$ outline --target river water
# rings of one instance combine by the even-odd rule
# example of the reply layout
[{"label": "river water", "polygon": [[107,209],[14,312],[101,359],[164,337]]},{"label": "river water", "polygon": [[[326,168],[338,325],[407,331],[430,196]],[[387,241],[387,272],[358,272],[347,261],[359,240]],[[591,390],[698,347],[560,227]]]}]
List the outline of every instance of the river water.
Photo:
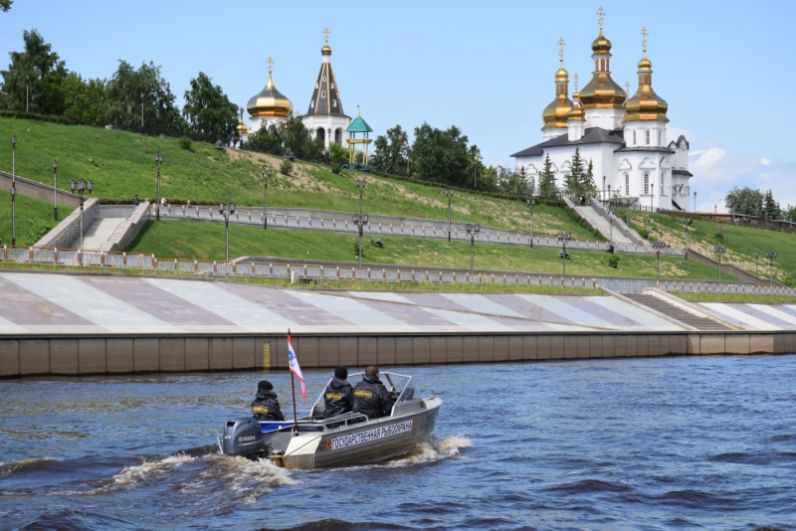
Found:
[{"label": "river water", "polygon": [[[269,463],[216,455],[213,443],[226,418],[245,414],[261,374],[251,372],[68,379],[64,378],[0,381],[0,528],[161,528],[206,527],[323,529],[329,527],[355,529],[447,528],[568,529],[753,528],[759,526],[789,528],[796,523],[796,356],[694,357],[396,368],[414,375],[419,394],[436,394],[444,400],[433,440],[404,459],[380,465],[316,471],[285,471]],[[270,373],[285,410],[289,410],[290,379],[285,373]],[[309,394],[319,393],[330,371],[307,371]]]}]

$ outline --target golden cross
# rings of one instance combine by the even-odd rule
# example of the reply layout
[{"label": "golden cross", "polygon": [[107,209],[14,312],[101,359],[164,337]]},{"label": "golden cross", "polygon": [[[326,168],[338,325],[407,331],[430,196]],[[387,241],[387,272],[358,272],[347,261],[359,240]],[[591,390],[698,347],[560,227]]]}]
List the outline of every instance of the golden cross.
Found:
[{"label": "golden cross", "polygon": [[325,44],[328,44],[328,37],[330,33],[330,32],[328,28],[324,28],[323,32],[324,34],[324,40]]},{"label": "golden cross", "polygon": [[643,57],[646,57],[647,47],[647,38],[648,32],[646,28],[647,27],[643,27],[641,31],[642,39],[642,47]]},{"label": "golden cross", "polygon": [[563,66],[564,58],[564,53],[565,41],[563,37],[560,37],[558,41],[557,42],[559,46],[559,56],[560,66]]},{"label": "golden cross", "polygon": [[602,6],[600,6],[597,12],[598,18],[599,29],[601,34],[603,33],[604,26],[605,12]]},{"label": "golden cross", "polygon": [[272,65],[273,67],[274,61],[273,59],[270,55],[267,60],[269,74],[271,74],[272,70]]}]

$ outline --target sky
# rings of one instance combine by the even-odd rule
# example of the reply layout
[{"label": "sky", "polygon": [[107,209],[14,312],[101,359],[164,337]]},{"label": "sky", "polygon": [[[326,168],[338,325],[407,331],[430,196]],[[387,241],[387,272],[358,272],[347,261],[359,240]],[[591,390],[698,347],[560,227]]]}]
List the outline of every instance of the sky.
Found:
[{"label": "sky", "polygon": [[324,27],[329,29],[333,66],[346,113],[356,117],[357,107],[378,135],[397,124],[410,131],[425,121],[441,129],[456,124],[481,150],[486,164],[514,167],[511,154],[541,141],[542,109],[554,98],[554,73],[558,67],[558,38],[566,40],[565,63],[571,78],[578,72],[582,87],[591,76],[591,43],[598,33],[597,8],[605,7],[605,34],[613,42],[612,77],[622,86],[630,80],[633,93],[637,86],[636,66],[641,56],[641,27],[648,27],[648,56],[653,63],[655,91],[669,103],[670,139],[684,133],[691,143],[691,189],[697,191],[698,210],[722,209],[722,199],[733,186],[771,189],[779,203],[796,205],[795,111],[790,92],[796,82],[796,63],[789,54],[796,15],[796,1],[761,0],[755,3],[706,0],[630,1],[611,0],[533,1],[402,0],[397,2],[146,0],[16,0],[8,13],[0,13],[0,67],[7,68],[10,52],[23,49],[22,31],[36,28],[71,69],[86,78],[110,78],[122,59],[136,66],[151,61],[160,66],[180,104],[191,79],[204,71],[241,107],[264,86],[267,76],[266,58],[274,57],[274,83],[293,102],[294,112],[306,113],[321,60]]}]

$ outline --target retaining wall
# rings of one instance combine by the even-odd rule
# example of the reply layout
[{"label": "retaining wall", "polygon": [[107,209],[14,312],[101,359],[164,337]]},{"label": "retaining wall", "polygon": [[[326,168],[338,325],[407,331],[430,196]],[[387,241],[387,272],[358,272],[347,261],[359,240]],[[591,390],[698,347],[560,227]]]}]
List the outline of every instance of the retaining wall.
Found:
[{"label": "retaining wall", "polygon": [[[451,364],[684,355],[735,354],[775,354],[796,352],[796,332],[732,332],[718,333],[685,332],[613,333],[590,333],[416,334],[309,334],[293,337],[294,345],[304,369],[339,366]],[[249,334],[229,335],[195,334],[191,335],[121,335],[105,336],[43,335],[0,338],[0,377],[43,375],[117,374],[143,372],[181,372],[227,370],[284,369],[288,366],[285,336]]]},{"label": "retaining wall", "polygon": [[[15,175],[15,186],[18,194],[37,199],[50,202],[54,200],[54,190],[53,186],[41,183]],[[77,208],[79,205],[79,196],[70,192],[65,191],[59,188],[57,194],[58,205],[64,205],[71,208]],[[13,176],[6,172],[0,171],[0,186],[4,189],[10,189]],[[61,184],[68,184],[68,181],[61,180]]]},{"label": "retaining wall", "polygon": [[[75,241],[79,240],[80,234],[80,210],[78,207],[52,229],[34,245],[35,248],[48,249],[56,248],[61,249],[71,245]],[[99,211],[99,200],[96,198],[91,198],[84,201],[83,216],[83,225],[84,233],[96,218]],[[77,243],[75,247],[80,246]]]}]

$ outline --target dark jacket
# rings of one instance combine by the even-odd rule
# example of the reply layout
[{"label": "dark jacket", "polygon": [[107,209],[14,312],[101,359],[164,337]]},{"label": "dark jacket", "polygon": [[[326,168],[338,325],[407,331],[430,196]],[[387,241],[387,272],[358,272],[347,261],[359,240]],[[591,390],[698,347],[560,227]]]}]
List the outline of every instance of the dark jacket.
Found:
[{"label": "dark jacket", "polygon": [[335,377],[326,388],[324,395],[325,405],[324,418],[329,418],[351,411],[353,406],[353,387],[349,384],[347,380],[341,380]]},{"label": "dark jacket", "polygon": [[285,420],[284,416],[281,411],[277,396],[273,391],[266,391],[262,392],[258,392],[255,399],[251,402],[251,408],[254,418],[258,420]]},{"label": "dark jacket", "polygon": [[390,415],[392,405],[392,401],[386,388],[378,378],[370,380],[367,376],[363,376],[363,380],[356,385],[354,389],[354,398],[353,411],[362,413],[371,418],[376,418]]}]

